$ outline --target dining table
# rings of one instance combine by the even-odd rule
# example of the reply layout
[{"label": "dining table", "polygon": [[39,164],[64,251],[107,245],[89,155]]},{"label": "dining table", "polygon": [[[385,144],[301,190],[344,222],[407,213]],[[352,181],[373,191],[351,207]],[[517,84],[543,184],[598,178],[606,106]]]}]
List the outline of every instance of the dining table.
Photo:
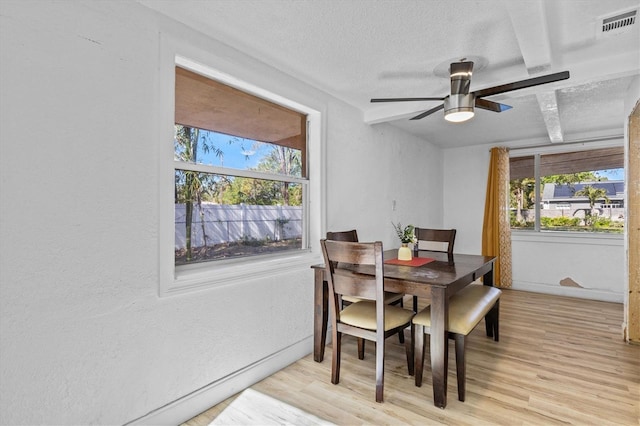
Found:
[{"label": "dining table", "polygon": [[[493,286],[494,256],[433,252],[424,251],[414,252],[412,261],[397,261],[398,249],[384,251],[384,291],[408,294],[427,299],[431,307],[430,351],[434,406],[445,408],[447,403],[448,341],[447,331],[449,298],[458,291],[482,277],[482,285]],[[311,265],[314,270],[314,361],[323,362],[329,315],[328,302],[328,286],[325,276],[325,264]],[[487,324],[487,335],[490,328]]]}]

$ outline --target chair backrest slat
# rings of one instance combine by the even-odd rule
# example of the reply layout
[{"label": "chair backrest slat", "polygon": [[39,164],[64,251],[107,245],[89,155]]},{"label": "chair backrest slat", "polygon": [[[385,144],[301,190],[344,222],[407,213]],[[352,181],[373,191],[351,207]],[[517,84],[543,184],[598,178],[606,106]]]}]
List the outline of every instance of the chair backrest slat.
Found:
[{"label": "chair backrest slat", "polygon": [[[367,243],[321,240],[327,271],[326,277],[329,285],[330,292],[336,295],[344,295],[376,300],[380,297],[381,302],[384,302],[383,272],[382,259],[382,242]],[[365,272],[367,273],[358,273],[358,271]]]},{"label": "chair backrest slat", "polygon": [[341,241],[354,242],[359,242],[357,232],[354,228],[353,230],[346,231],[333,231],[327,232],[326,237],[327,240]]},{"label": "chair backrest slat", "polygon": [[376,299],[376,281],[375,276],[361,274],[345,269],[337,268],[334,272],[333,279],[334,291],[339,294],[365,299],[374,300]]},{"label": "chair backrest slat", "polygon": [[449,255],[453,254],[454,245],[456,233],[456,229],[433,229],[421,228],[415,227],[415,234],[418,241],[417,245],[419,250],[434,251],[448,253]]}]

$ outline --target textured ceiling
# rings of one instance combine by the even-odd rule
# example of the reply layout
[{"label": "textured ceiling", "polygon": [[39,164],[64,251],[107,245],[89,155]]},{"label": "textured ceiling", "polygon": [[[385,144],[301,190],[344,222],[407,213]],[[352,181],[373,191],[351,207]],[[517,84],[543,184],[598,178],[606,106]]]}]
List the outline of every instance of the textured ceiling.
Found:
[{"label": "textured ceiling", "polygon": [[[624,126],[624,100],[631,80],[640,74],[640,21],[621,34],[604,37],[597,36],[598,18],[640,7],[638,0],[517,0],[493,1],[439,0],[218,0],[137,0],[142,4],[209,35],[323,90],[363,111],[363,120],[371,125],[387,122],[445,148],[497,142],[535,145],[568,142],[590,137],[622,135]],[[371,105],[371,97],[442,97],[449,93],[447,64],[462,58],[472,58],[476,64],[471,82],[471,91],[559,71],[570,70],[571,79],[494,96],[489,99],[510,105],[514,108],[500,114],[477,109],[474,119],[460,124],[447,123],[440,111],[421,120],[408,121],[410,117],[438,105],[436,101]]]}]

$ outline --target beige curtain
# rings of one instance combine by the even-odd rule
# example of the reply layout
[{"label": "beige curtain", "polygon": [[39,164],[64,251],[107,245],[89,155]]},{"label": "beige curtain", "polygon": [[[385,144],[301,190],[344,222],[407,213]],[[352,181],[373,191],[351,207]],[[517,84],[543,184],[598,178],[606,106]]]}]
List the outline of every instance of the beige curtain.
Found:
[{"label": "beige curtain", "polygon": [[510,288],[512,284],[511,236],[510,232],[509,211],[509,149],[504,147],[493,147],[491,151],[490,165],[488,177],[483,227],[482,250],[483,255],[497,257],[494,267],[494,283],[495,287]]}]

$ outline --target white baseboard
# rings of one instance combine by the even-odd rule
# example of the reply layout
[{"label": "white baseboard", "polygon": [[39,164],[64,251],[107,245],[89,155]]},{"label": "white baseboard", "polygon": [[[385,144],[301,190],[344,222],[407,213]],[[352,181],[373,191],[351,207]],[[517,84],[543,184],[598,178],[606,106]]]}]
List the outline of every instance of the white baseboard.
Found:
[{"label": "white baseboard", "polygon": [[511,287],[515,290],[519,290],[547,294],[572,297],[618,303],[624,303],[624,295],[621,293],[575,287],[555,285],[518,281],[514,280]]},{"label": "white baseboard", "polygon": [[258,361],[205,386],[183,397],[157,409],[139,418],[126,423],[125,426],[132,425],[151,425],[158,426],[163,425],[174,426],[182,423],[192,418],[198,414],[219,403],[311,353],[313,349],[313,336],[310,336],[280,351]]}]

